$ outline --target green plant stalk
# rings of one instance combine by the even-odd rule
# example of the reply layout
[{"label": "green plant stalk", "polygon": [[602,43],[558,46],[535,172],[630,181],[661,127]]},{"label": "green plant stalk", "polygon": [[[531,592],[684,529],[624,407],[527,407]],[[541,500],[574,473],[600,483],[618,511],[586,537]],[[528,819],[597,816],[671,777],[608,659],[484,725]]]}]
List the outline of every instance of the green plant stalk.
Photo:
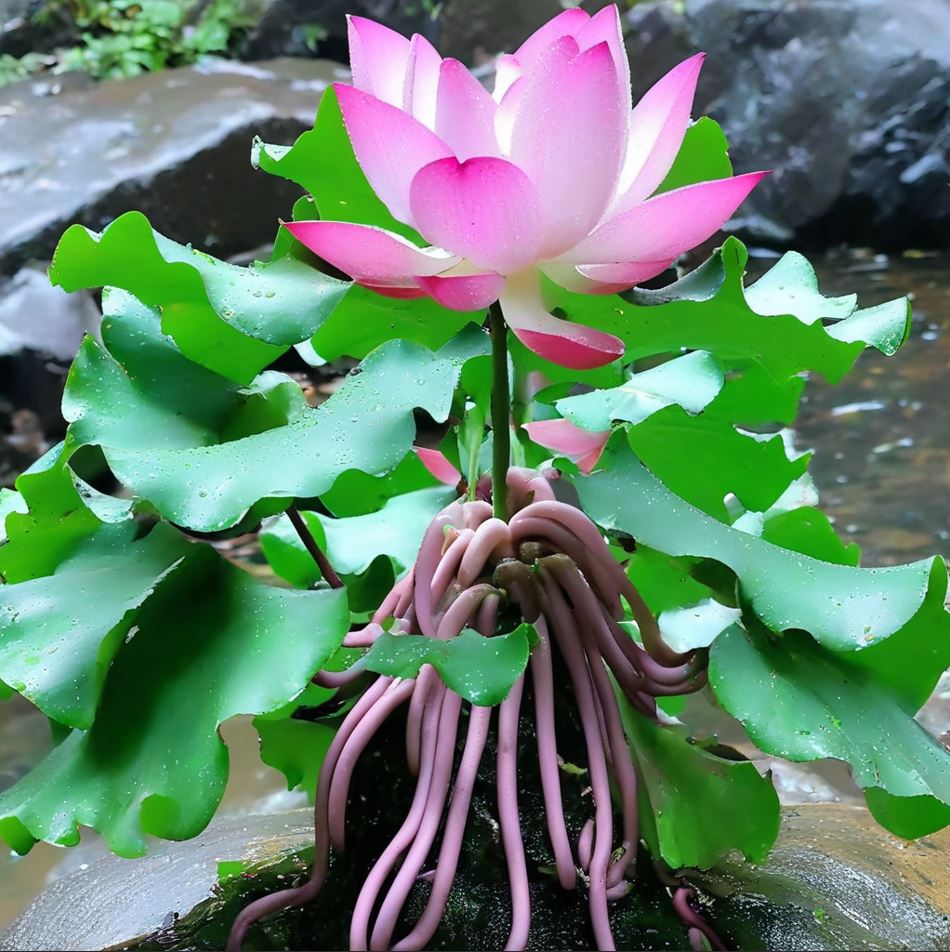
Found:
[{"label": "green plant stalk", "polygon": [[492,449],[492,492],[494,516],[507,521],[507,486],[506,479],[510,461],[510,398],[507,345],[507,330],[500,304],[497,300],[489,309],[489,326],[492,343],[493,378],[491,400],[491,418],[493,438]]}]

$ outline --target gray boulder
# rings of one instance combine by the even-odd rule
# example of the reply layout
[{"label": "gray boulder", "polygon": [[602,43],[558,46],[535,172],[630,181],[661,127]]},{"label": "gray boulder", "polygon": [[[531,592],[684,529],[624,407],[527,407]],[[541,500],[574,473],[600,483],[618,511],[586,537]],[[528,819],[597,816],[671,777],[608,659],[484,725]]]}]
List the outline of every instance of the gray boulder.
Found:
[{"label": "gray boulder", "polygon": [[709,54],[697,98],[697,113],[709,113],[725,127],[737,170],[775,169],[743,207],[738,225],[753,238],[823,247],[844,242],[887,248],[946,245],[950,229],[950,21],[945,0],[811,0],[807,3],[766,0],[656,0],[637,4],[626,16],[627,44],[639,93],[679,60],[699,49]]},{"label": "gray boulder", "polygon": [[125,211],[137,209],[148,215],[155,228],[177,241],[190,241],[221,258],[272,240],[279,216],[288,213],[300,190],[293,185],[251,169],[249,155],[255,133],[270,141],[289,142],[312,123],[320,93],[333,80],[345,76],[336,65],[318,61],[279,60],[251,65],[213,60],[197,66],[102,83],[82,92],[35,97],[22,87],[2,97],[0,113],[0,275],[12,275],[28,258],[49,259],[62,231],[75,221],[97,230]]}]

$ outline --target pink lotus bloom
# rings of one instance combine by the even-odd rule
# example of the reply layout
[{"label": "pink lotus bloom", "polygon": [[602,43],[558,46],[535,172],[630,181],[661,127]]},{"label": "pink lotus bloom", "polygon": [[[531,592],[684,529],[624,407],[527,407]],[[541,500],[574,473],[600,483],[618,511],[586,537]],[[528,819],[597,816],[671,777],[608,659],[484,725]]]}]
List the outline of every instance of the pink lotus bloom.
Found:
[{"label": "pink lotus bloom", "polygon": [[353,86],[334,85],[357,160],[373,188],[395,218],[413,227],[429,244],[424,248],[384,229],[346,222],[304,221],[286,225],[301,242],[364,286],[399,298],[427,294],[451,309],[475,311],[499,299],[508,325],[527,347],[555,363],[578,369],[600,366],[623,355],[623,343],[614,336],[553,317],[542,302],[541,273],[573,291],[608,293],[625,289],[663,272],[678,256],[716,233],[765,174],[758,172],[688,186],[651,197],[668,173],[684,138],[703,56],[698,54],[671,70],[632,107],[629,71],[616,6],[592,15],[570,8],[541,27],[515,53],[498,59],[494,91],[490,95],[457,59],[443,59],[422,35],[410,40],[371,20],[349,17],[349,36]]},{"label": "pink lotus bloom", "polygon": [[576,463],[582,472],[590,473],[596,464],[611,434],[610,430],[599,432],[589,432],[577,426],[565,418],[532,422],[522,425],[533,442],[552,450]]}]

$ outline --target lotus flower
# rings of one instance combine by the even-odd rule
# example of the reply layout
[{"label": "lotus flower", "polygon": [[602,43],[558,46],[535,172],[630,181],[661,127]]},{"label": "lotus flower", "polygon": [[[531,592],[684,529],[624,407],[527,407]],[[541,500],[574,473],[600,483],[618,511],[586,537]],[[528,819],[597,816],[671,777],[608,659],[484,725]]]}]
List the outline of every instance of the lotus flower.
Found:
[{"label": "lotus flower", "polygon": [[552,450],[576,463],[581,471],[588,474],[592,471],[609,439],[612,431],[588,432],[566,419],[552,419],[523,424],[522,428],[527,431],[531,440],[539,445]]},{"label": "lotus flower", "polygon": [[663,272],[678,256],[717,232],[765,173],[758,172],[687,186],[650,197],[664,180],[684,139],[703,55],[696,55],[672,69],[632,108],[629,71],[616,7],[611,5],[593,16],[577,8],[564,11],[534,33],[514,54],[500,56],[491,95],[458,60],[442,57],[421,35],[410,40],[369,19],[349,17],[349,38],[353,85],[334,85],[354,153],[371,186],[397,220],[413,227],[428,245],[420,246],[382,228],[339,221],[299,221],[286,226],[304,245],[363,285],[396,298],[429,295],[448,308],[474,311],[499,300],[508,326],[529,349],[558,364],[579,369],[600,366],[623,355],[623,344],[617,337],[553,317],[542,302],[541,274],[572,290],[605,294],[625,289]]}]

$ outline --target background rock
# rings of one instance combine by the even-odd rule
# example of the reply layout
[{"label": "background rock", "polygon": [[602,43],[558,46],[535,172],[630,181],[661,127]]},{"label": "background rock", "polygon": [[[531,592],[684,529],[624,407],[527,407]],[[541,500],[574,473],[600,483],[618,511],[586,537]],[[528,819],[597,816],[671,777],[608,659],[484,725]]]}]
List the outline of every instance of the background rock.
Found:
[{"label": "background rock", "polygon": [[737,171],[768,168],[775,170],[744,205],[737,222],[743,232],[761,240],[810,246],[856,243],[883,248],[946,246],[950,232],[950,18],[945,0],[810,0],[804,3],[778,0],[653,0],[635,5],[625,18],[636,93],[641,93],[672,65],[699,49],[709,54],[698,92],[696,114],[709,113],[721,123],[728,134]]},{"label": "background rock", "polygon": [[242,58],[253,60],[282,56],[310,56],[316,51],[345,63],[348,59],[346,14],[363,16],[382,22],[407,35],[418,32],[434,40],[437,23],[436,12],[438,5],[429,0],[316,0],[251,0],[250,8],[259,18],[239,50]]},{"label": "background rock", "polygon": [[290,142],[312,123],[319,96],[328,83],[342,76],[338,66],[320,61],[279,60],[255,65],[219,61],[99,84],[85,91],[38,98],[24,93],[24,83],[0,102],[0,275],[10,275],[29,258],[48,259],[64,229],[75,221],[98,230],[121,213],[135,208],[144,212],[158,230],[177,241],[191,242],[220,257],[273,240],[279,215],[288,213],[300,190],[294,185],[252,170],[249,159],[252,137],[258,133],[267,141]]}]

